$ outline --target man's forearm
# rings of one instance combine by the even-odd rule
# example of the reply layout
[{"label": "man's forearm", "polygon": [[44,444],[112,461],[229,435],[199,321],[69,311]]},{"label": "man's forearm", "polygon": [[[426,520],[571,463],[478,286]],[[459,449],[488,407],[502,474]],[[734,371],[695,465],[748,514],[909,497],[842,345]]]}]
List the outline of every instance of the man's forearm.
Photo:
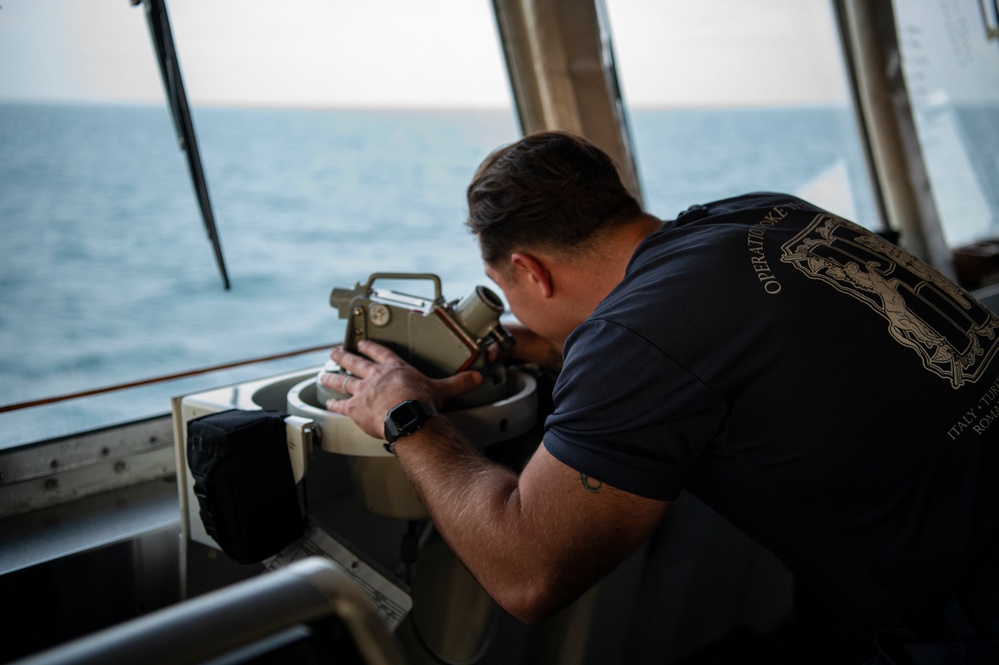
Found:
[{"label": "man's forearm", "polygon": [[540,618],[567,601],[556,577],[558,555],[550,550],[539,530],[542,516],[530,514],[522,504],[517,475],[505,467],[491,462],[469,445],[460,432],[444,418],[434,418],[417,433],[398,442],[396,450],[404,468],[440,533],[492,597],[514,615],[527,621]]},{"label": "man's forearm", "polygon": [[634,550],[660,520],[668,504],[635,496],[581,475],[552,456],[543,446],[539,447],[519,477],[505,467],[492,463],[472,448],[445,417],[432,418],[420,431],[397,442],[396,450],[407,474],[445,540],[493,598],[513,615],[528,622],[545,618],[575,599]]}]

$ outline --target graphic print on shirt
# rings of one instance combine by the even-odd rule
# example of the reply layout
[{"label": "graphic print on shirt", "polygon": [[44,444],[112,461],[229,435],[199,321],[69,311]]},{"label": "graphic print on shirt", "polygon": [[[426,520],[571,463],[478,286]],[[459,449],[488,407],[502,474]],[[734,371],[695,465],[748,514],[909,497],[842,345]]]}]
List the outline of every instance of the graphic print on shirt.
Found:
[{"label": "graphic print on shirt", "polygon": [[805,229],[783,245],[781,261],[794,266],[810,278],[820,280],[865,303],[888,321],[888,330],[894,339],[917,353],[926,369],[948,380],[953,388],[977,381],[999,349],[999,319],[933,268],[865,229],[843,219],[824,213],[817,215]]}]

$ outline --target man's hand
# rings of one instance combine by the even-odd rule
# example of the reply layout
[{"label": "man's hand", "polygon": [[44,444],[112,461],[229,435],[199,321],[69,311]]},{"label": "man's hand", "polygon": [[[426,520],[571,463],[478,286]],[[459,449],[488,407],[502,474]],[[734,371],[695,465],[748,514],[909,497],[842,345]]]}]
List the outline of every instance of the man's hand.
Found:
[{"label": "man's hand", "polygon": [[466,371],[439,380],[431,379],[404,361],[388,348],[369,340],[363,340],[358,343],[358,349],[364,356],[348,352],[337,346],[329,353],[332,360],[352,374],[324,373],[319,380],[327,387],[351,396],[347,399],[330,400],[325,404],[328,410],[349,417],[368,434],[376,438],[384,438],[384,420],[389,410],[401,402],[410,399],[424,401],[441,410],[448,399],[476,388],[483,379],[478,372]]}]

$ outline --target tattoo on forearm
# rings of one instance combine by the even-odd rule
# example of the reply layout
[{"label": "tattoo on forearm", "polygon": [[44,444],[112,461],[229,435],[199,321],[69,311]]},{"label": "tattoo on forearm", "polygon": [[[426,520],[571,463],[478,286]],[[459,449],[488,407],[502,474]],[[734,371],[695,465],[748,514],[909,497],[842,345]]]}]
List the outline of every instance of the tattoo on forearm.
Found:
[{"label": "tattoo on forearm", "polygon": [[602,482],[591,478],[586,474],[581,473],[580,476],[583,487],[586,491],[594,493],[599,492],[602,487]]}]

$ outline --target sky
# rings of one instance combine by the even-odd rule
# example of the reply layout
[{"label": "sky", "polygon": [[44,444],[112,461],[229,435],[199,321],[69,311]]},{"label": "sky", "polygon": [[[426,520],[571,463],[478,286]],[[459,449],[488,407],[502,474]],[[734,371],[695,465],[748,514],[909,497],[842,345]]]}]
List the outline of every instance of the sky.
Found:
[{"label": "sky", "polygon": [[[193,104],[291,106],[442,106],[491,107],[510,105],[510,94],[490,0],[171,0],[167,2],[188,95]],[[635,106],[697,106],[843,102],[846,96],[828,0],[606,0],[617,62],[627,102]],[[132,7],[129,0],[1,0],[0,5],[0,100],[162,102],[162,91],[142,7]]]}]

